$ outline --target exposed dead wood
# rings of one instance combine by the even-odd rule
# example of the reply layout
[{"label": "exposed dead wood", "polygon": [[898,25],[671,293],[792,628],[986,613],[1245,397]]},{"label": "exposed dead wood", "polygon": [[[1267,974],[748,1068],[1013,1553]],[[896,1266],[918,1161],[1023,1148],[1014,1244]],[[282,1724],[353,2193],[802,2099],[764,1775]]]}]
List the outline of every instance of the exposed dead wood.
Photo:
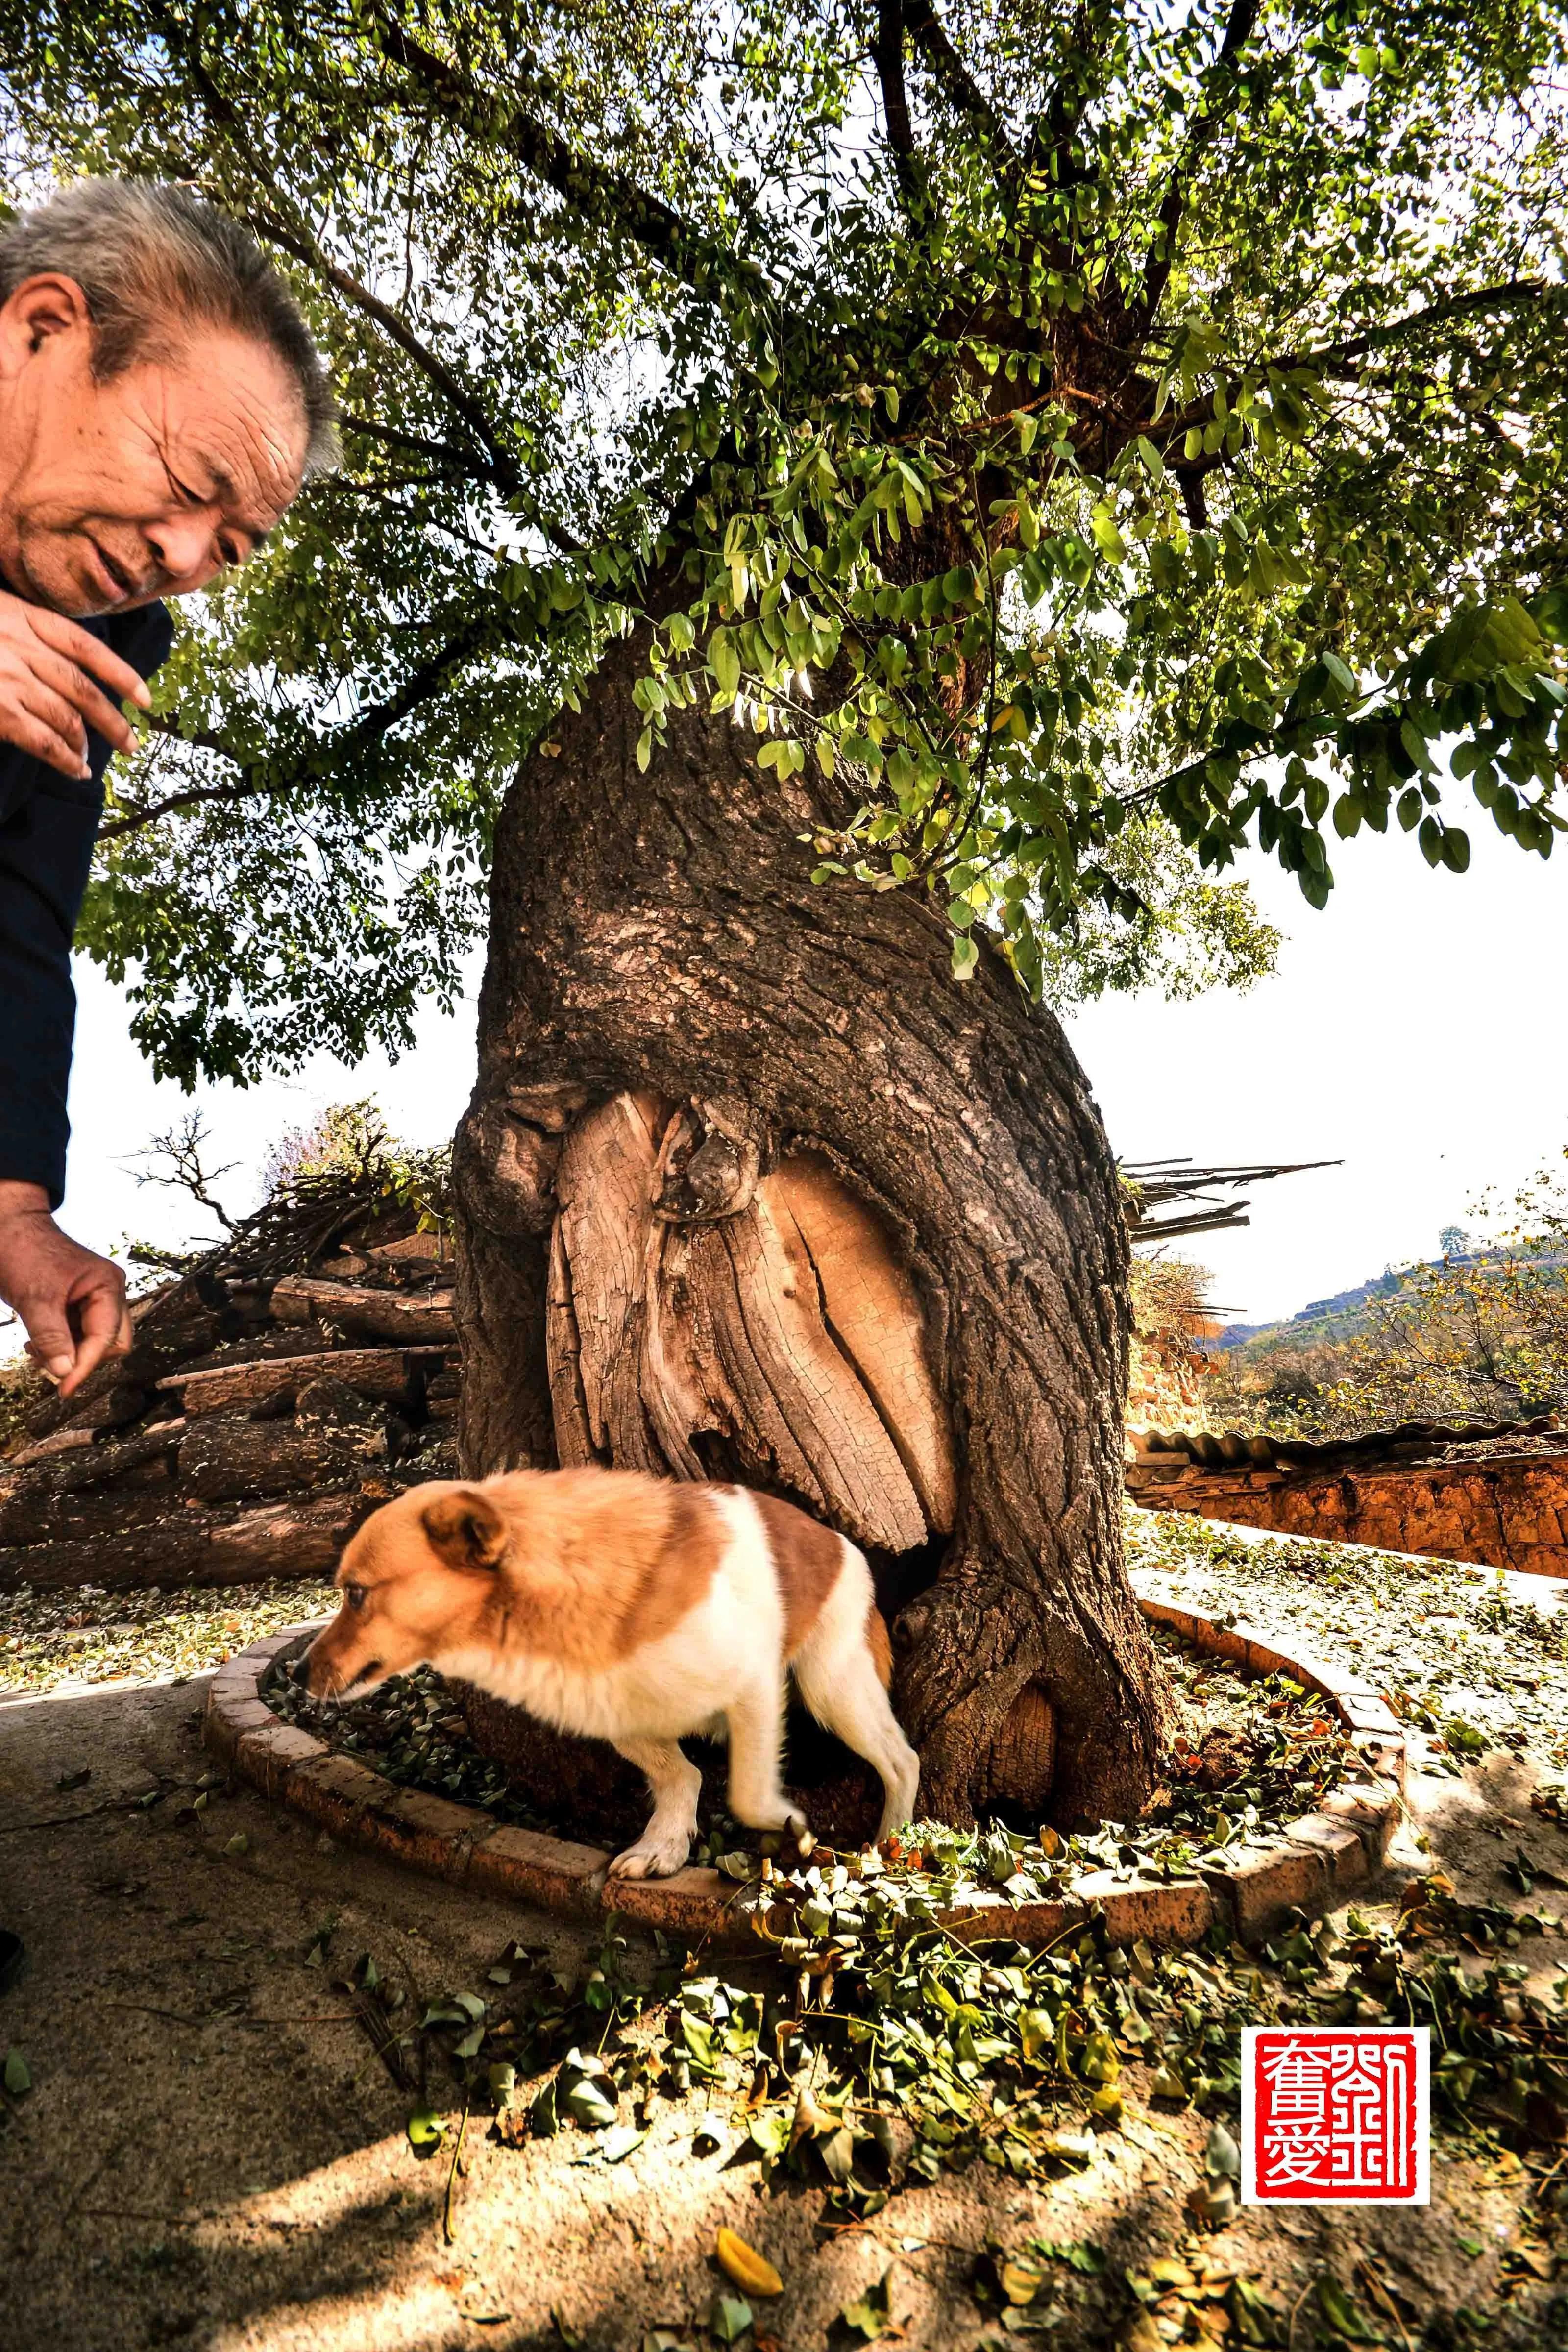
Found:
[{"label": "exposed dead wood", "polygon": [[990,1748],[985,1765],[985,1795],[990,1804],[1026,1809],[1036,1801],[1039,1790],[1050,1788],[1055,1773],[1057,1728],[1055,1711],[1043,1686],[1030,1683],[1020,1692]]},{"label": "exposed dead wood", "polygon": [[343,1544],[366,1515],[395,1490],[389,1486],[371,1486],[303,1503],[276,1505],[225,1520],[203,1508],[180,1508],[139,1527],[116,1525],[111,1532],[0,1549],[0,1590],[12,1590],[24,1581],[38,1591],[90,1583],[108,1590],[246,1583],[270,1578],[311,1578],[331,1574]]},{"label": "exposed dead wood", "polygon": [[450,1265],[454,1253],[444,1235],[437,1232],[416,1231],[396,1240],[374,1245],[367,1251],[367,1258],[377,1263],[420,1265],[426,1264]]},{"label": "exposed dead wood", "polygon": [[206,1414],[193,1423],[181,1449],[181,1486],[205,1502],[218,1503],[311,1491],[358,1475],[370,1465],[386,1460],[387,1447],[384,1427],[355,1433],[308,1428],[292,1420],[255,1421],[241,1415]]},{"label": "exposed dead wood", "polygon": [[192,1417],[236,1407],[291,1404],[303,1386],[323,1374],[341,1380],[367,1394],[398,1401],[429,1372],[444,1367],[447,1351],[437,1346],[405,1349],[344,1349],[251,1361],[190,1373],[176,1373],[158,1381],[159,1389],[180,1396],[186,1415]]},{"label": "exposed dead wood", "polygon": [[[577,1377],[590,1444],[598,1456],[654,1472],[665,1467],[648,1433],[641,1402],[641,1344],[650,1265],[653,1173],[668,1112],[656,1097],[620,1094],[583,1118],[564,1141],[556,1182],[559,1213],[556,1228],[574,1314]],[[559,1309],[553,1244],[550,1365],[552,1395],[559,1393],[574,1333]]]},{"label": "exposed dead wood", "polygon": [[740,1320],[720,1327],[730,1343],[724,1351],[731,1380],[755,1398],[760,1380],[789,1433],[795,1454],[807,1464],[812,1484],[805,1491],[836,1527],[862,1542],[899,1552],[922,1543],[928,1531],[918,1498],[889,1435],[852,1365],[834,1343],[824,1323],[816,1273],[792,1217],[775,1218],[768,1201],[759,1196],[745,1215],[719,1228],[733,1270]]},{"label": "exposed dead wood", "polygon": [[957,1465],[950,1419],[928,1358],[926,1316],[917,1290],[878,1219],[817,1154],[788,1157],[763,1182],[762,1192],[782,1223],[791,1219],[816,1273],[826,1327],[851,1360],[876,1405],[910,1477],[931,1528],[946,1534],[953,1527],[957,1503]]},{"label": "exposed dead wood", "polygon": [[143,1528],[175,1507],[167,1461],[157,1460],[144,1465],[113,1486],[61,1492],[19,1480],[0,1496],[0,1547],[27,1547],[91,1538],[113,1545],[125,1531]]},{"label": "exposed dead wood", "polygon": [[284,1277],[274,1286],[269,1309],[277,1321],[289,1326],[321,1320],[349,1333],[367,1335],[405,1344],[449,1343],[455,1339],[451,1291],[444,1290],[422,1297],[302,1276]]}]

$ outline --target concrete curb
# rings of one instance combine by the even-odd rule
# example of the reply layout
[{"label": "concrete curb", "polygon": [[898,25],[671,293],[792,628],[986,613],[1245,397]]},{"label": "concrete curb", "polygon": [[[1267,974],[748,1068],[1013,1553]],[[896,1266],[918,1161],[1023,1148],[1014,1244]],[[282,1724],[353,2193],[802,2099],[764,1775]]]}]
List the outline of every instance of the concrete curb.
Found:
[{"label": "concrete curb", "polygon": [[[607,1882],[605,1851],[496,1822],[483,1811],[398,1785],[279,1718],[261,1694],[274,1665],[300,1650],[318,1628],[311,1624],[262,1641],[225,1663],[209,1684],[202,1736],[208,1749],[271,1801],[283,1803],[344,1843],[358,1844],[447,1882],[585,1920],[616,1916],[693,1942],[755,1947],[757,1937],[738,1884],[708,1868],[687,1868],[664,1880]],[[1399,1725],[1369,1684],[1319,1659],[1289,1655],[1276,1637],[1247,1624],[1218,1625],[1163,1593],[1147,1574],[1134,1580],[1143,1614],[1175,1628],[1205,1651],[1266,1673],[1282,1672],[1323,1696],[1363,1754],[1368,1776],[1332,1791],[1320,1811],[1288,1824],[1281,1834],[1184,1879],[1142,1883],[1103,1871],[1079,1879],[1071,1900],[1014,1904],[1005,1896],[938,1914],[941,1924],[1033,1947],[1048,1943],[1100,1911],[1114,1944],[1143,1938],[1157,1948],[1194,1946],[1217,1923],[1245,1941],[1259,1939],[1293,1907],[1312,1915],[1333,1907],[1375,1883],[1397,1821],[1405,1775],[1405,1745]]]}]

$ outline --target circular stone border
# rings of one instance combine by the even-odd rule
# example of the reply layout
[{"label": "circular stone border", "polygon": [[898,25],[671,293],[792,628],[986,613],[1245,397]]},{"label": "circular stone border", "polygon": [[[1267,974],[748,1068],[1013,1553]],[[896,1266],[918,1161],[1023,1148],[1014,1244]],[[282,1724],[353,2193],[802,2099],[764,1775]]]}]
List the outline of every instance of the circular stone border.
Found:
[{"label": "circular stone border", "polygon": [[[663,1880],[608,1880],[606,1851],[494,1822],[483,1810],[397,1784],[279,1717],[260,1694],[272,1668],[303,1650],[325,1619],[255,1643],[220,1666],[207,1690],[203,1742],[244,1780],[340,1840],[479,1892],[588,1920],[616,1916],[695,1941],[752,1945],[755,1940],[742,1886],[710,1867],[688,1867]],[[1245,1943],[1264,1937],[1292,1908],[1316,1915],[1371,1888],[1378,1876],[1401,1811],[1407,1758],[1402,1727],[1370,1684],[1322,1660],[1284,1651],[1278,1637],[1244,1622],[1219,1624],[1186,1607],[1147,1570],[1133,1580],[1143,1615],[1177,1630],[1202,1651],[1267,1674],[1284,1673],[1329,1702],[1360,1754],[1365,1776],[1330,1791],[1319,1811],[1185,1878],[1139,1882],[1111,1871],[1083,1874],[1071,1900],[1013,1903],[1005,1895],[938,1913],[940,1924],[1039,1947],[1098,1912],[1113,1944],[1143,1938],[1155,1948],[1192,1947],[1218,1924]]]}]

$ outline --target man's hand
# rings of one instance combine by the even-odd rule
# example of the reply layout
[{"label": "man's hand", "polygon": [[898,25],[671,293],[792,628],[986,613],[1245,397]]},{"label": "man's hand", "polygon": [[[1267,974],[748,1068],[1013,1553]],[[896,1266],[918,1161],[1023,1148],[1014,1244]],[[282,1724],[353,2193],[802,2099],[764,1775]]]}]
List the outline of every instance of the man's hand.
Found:
[{"label": "man's hand", "polygon": [[121,1270],[69,1238],[57,1226],[41,1186],[6,1180],[0,1182],[0,1297],[15,1309],[29,1334],[26,1352],[58,1386],[61,1398],[73,1394],[101,1360],[128,1352],[133,1339]]},{"label": "man's hand", "polygon": [[88,776],[87,731],[89,725],[117,750],[132,751],[138,739],[119,708],[94,682],[95,677],[117,697],[148,707],[150,690],[135,671],[83,627],[48,610],[0,591],[0,738],[76,780]]}]

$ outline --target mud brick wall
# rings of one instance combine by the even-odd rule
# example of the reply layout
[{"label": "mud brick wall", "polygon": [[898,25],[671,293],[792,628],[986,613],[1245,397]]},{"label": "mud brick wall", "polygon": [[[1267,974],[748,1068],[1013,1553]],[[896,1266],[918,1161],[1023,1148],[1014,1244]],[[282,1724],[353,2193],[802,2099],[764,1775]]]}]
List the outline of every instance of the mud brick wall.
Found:
[{"label": "mud brick wall", "polygon": [[1210,1425],[1205,1392],[1205,1360],[1182,1332],[1134,1331],[1131,1345],[1126,1416],[1130,1427],[1207,1429]]},{"label": "mud brick wall", "polygon": [[1568,1576],[1568,1453],[1524,1448],[1479,1459],[1317,1469],[1280,1465],[1200,1465],[1167,1456],[1143,1457],[1129,1463],[1126,1481],[1132,1499],[1150,1508],[1184,1511],[1280,1532],[1345,1540],[1441,1559],[1461,1559],[1553,1576]]}]

